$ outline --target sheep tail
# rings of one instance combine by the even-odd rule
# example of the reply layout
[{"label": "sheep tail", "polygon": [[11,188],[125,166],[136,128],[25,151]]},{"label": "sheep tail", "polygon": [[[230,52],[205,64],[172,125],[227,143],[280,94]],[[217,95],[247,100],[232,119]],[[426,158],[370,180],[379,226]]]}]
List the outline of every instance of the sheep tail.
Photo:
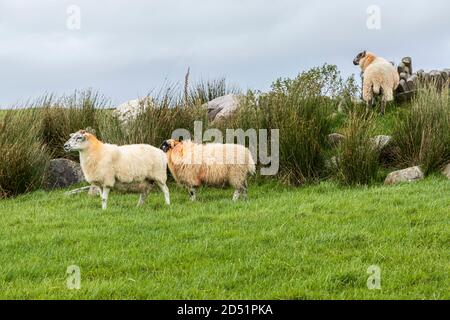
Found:
[{"label": "sheep tail", "polygon": [[374,83],[372,87],[373,92],[375,95],[379,95],[381,92],[381,85],[378,83]]}]

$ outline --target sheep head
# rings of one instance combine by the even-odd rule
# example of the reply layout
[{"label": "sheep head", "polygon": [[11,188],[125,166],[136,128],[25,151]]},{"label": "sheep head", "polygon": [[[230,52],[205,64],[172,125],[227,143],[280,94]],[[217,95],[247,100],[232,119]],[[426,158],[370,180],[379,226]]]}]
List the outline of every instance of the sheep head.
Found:
[{"label": "sheep head", "polygon": [[81,151],[87,149],[91,143],[92,142],[97,140],[94,135],[93,135],[85,130],[80,130],[76,132],[71,134],[70,133],[70,138],[64,145],[64,149],[66,152],[75,151]]},{"label": "sheep head", "polygon": [[163,142],[160,147],[161,150],[166,153],[170,150],[174,148],[177,145],[183,142],[182,141],[182,140],[169,139],[164,141]]},{"label": "sheep head", "polygon": [[365,51],[361,52],[354,58],[353,63],[355,65],[359,65],[362,59],[364,59],[367,53],[368,52]]},{"label": "sheep head", "polygon": [[357,55],[353,61],[354,66],[355,65],[359,65],[362,71],[366,71],[364,70],[376,59],[376,55],[370,52],[364,51]]}]

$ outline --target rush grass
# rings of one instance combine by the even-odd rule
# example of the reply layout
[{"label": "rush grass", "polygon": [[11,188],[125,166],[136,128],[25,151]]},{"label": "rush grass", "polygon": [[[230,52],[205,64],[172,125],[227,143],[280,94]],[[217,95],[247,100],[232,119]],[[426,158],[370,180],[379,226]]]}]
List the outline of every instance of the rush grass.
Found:
[{"label": "rush grass", "polygon": [[[85,194],[69,197],[64,196],[63,191],[36,192],[0,202],[0,298],[7,299],[244,299],[449,299],[450,224],[450,185],[446,179],[434,175],[418,183],[391,187],[343,188],[329,182],[302,188],[295,188],[274,184],[250,184],[250,201],[234,203],[230,201],[232,190],[202,189],[197,203],[191,203],[185,191],[171,185],[172,206],[165,207],[161,193],[152,193],[144,208],[135,208],[137,196],[112,193],[109,210],[103,212],[100,208],[100,201]],[[81,290],[69,290],[66,286],[68,265],[78,265],[81,269]],[[372,265],[381,267],[381,290],[367,290],[367,268]]]}]

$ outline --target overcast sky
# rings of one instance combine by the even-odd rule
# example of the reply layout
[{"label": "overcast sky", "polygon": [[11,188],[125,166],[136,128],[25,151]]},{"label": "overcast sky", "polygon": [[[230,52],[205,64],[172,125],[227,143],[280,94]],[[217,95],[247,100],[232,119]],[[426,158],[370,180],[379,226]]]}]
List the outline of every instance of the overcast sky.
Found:
[{"label": "overcast sky", "polygon": [[[148,0],[69,0],[0,0],[0,106],[8,106],[38,97],[46,92],[69,93],[76,89],[93,88],[110,98],[115,105],[144,95],[166,82],[183,82],[185,72],[190,66],[192,80],[201,78],[210,79],[225,76],[228,82],[246,88],[266,90],[277,77],[293,77],[300,71],[325,63],[336,64],[344,75],[359,74],[358,69],[352,65],[353,58],[360,50],[367,49],[397,63],[405,55],[412,55],[414,68],[439,69],[450,67],[450,2],[446,0],[379,1],[375,0],[308,1],[292,0]],[[367,9],[373,5],[379,6],[382,16],[377,30],[377,13],[368,14]],[[74,4],[76,10],[67,10]],[[77,7],[81,18],[77,20]]]}]

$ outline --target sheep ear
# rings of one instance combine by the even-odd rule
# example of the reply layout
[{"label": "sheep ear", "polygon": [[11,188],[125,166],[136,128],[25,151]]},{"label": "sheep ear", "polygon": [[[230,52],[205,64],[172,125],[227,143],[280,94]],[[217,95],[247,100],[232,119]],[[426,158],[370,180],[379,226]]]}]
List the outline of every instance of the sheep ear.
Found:
[{"label": "sheep ear", "polygon": [[71,137],[73,137],[75,133],[71,133],[70,136]]},{"label": "sheep ear", "polygon": [[96,134],[96,130],[91,127],[87,127],[85,130],[85,131],[94,135]]}]

